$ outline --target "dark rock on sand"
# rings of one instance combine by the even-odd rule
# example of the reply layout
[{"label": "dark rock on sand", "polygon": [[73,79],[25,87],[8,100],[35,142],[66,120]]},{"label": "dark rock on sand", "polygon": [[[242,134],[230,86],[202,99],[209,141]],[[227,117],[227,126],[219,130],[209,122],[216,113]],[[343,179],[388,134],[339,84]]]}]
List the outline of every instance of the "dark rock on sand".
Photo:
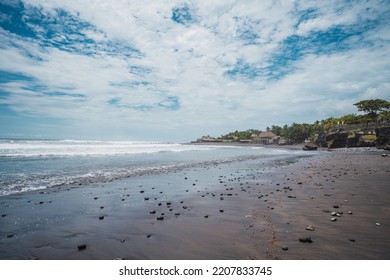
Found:
[{"label": "dark rock on sand", "polygon": [[102,220],[104,219],[104,216],[98,216],[100,217],[97,219]]},{"label": "dark rock on sand", "polygon": [[6,236],[7,238],[11,238],[14,237],[14,234],[7,234]]},{"label": "dark rock on sand", "polygon": [[304,145],[302,149],[306,151],[315,150],[319,149],[318,148],[318,146],[316,144],[312,143],[308,143]]},{"label": "dark rock on sand", "polygon": [[82,244],[77,246],[79,251],[85,250],[87,247],[87,245],[86,244]]},{"label": "dark rock on sand", "polygon": [[287,251],[289,249],[287,248],[289,247],[285,246],[280,247],[283,249],[281,250]]},{"label": "dark rock on sand", "polygon": [[300,242],[307,243],[312,243],[313,242],[311,238],[312,237],[300,237],[299,240]]},{"label": "dark rock on sand", "polygon": [[157,216],[157,220],[161,221],[165,219],[164,218],[163,216],[159,216],[158,218]]}]

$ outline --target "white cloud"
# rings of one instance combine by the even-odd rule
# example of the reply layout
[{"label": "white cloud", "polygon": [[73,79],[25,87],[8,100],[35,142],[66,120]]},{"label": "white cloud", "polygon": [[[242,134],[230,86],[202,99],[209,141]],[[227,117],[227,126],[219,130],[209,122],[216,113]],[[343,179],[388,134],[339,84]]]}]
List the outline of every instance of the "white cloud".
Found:
[{"label": "white cloud", "polygon": [[[284,58],[282,52],[286,39],[293,35],[306,36],[312,32],[325,31],[334,26],[354,26],[365,20],[373,20],[380,11],[379,4],[362,3],[347,5],[338,1],[149,1],[64,1],[26,0],[26,8],[47,15],[52,23],[62,9],[68,13],[61,24],[70,25],[74,19],[80,22],[79,34],[56,34],[44,41],[11,34],[3,30],[0,34],[0,70],[32,76],[33,81],[6,82],[3,88],[9,92],[0,102],[19,112],[68,120],[76,127],[103,127],[126,131],[131,138],[131,131],[138,131],[147,138],[166,131],[171,139],[182,138],[183,129],[192,128],[185,136],[191,138],[214,131],[216,135],[230,130],[252,128],[264,129],[267,125],[316,120],[332,114],[342,114],[353,110],[353,102],[365,97],[388,97],[389,73],[390,62],[387,57],[389,40],[388,25],[349,39],[351,46],[366,40],[369,44],[330,53],[317,53],[309,49],[303,49],[294,57]],[[238,61],[255,69],[284,68],[290,71],[277,79],[271,79],[265,74],[256,74],[252,79],[242,75],[231,77],[225,73],[236,65]],[[194,20],[183,25],[171,20],[173,7],[180,7],[184,3],[190,7]],[[300,15],[309,9],[315,10],[315,16],[298,24]],[[41,94],[29,88],[29,82],[43,87]],[[34,25],[33,29],[43,36],[47,27]],[[71,39],[71,45],[57,46]]]}]

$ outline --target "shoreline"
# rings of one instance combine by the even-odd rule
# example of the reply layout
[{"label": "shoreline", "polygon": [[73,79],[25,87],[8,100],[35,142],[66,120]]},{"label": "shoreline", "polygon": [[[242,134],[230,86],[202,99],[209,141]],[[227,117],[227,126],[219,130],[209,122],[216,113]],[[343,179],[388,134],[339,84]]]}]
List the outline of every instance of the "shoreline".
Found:
[{"label": "shoreline", "polygon": [[[390,259],[390,222],[389,211],[390,191],[387,186],[390,176],[389,157],[382,157],[383,151],[364,149],[332,150],[314,155],[307,151],[307,156],[276,161],[269,166],[258,159],[232,163],[179,170],[173,172],[147,175],[101,184],[57,188],[12,195],[0,198],[0,259],[238,259]],[[342,212],[335,222],[330,221],[332,212]],[[159,187],[174,197],[167,200]],[[298,241],[309,236],[312,243]],[[305,229],[310,226],[314,227],[313,231]]]}]

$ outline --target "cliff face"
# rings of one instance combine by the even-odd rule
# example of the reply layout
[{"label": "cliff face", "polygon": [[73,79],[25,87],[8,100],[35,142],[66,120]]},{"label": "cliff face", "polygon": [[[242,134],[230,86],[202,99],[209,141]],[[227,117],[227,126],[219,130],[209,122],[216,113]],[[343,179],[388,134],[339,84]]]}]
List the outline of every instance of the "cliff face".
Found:
[{"label": "cliff face", "polygon": [[377,128],[376,131],[377,138],[376,143],[377,148],[383,149],[390,150],[390,127],[383,127],[381,128]]},{"label": "cliff face", "polygon": [[315,142],[318,146],[330,148],[338,148],[361,147],[375,147],[383,149],[390,149],[390,127],[381,127],[383,128],[372,129],[369,131],[358,130],[341,131],[337,131],[328,133],[324,133],[318,136]]}]

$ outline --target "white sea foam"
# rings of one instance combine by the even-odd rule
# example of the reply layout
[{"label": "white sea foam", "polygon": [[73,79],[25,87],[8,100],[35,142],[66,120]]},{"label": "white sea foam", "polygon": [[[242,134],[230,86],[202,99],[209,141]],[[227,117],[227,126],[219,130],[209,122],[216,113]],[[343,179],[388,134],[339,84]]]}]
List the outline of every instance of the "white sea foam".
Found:
[{"label": "white sea foam", "polygon": [[200,150],[205,150],[216,149],[216,146],[196,145],[187,145],[170,143],[148,142],[126,141],[90,141],[68,140],[51,141],[49,140],[2,140],[0,143],[0,157],[39,157],[62,156],[82,156],[105,155],[135,154],[165,152],[178,152]]}]

